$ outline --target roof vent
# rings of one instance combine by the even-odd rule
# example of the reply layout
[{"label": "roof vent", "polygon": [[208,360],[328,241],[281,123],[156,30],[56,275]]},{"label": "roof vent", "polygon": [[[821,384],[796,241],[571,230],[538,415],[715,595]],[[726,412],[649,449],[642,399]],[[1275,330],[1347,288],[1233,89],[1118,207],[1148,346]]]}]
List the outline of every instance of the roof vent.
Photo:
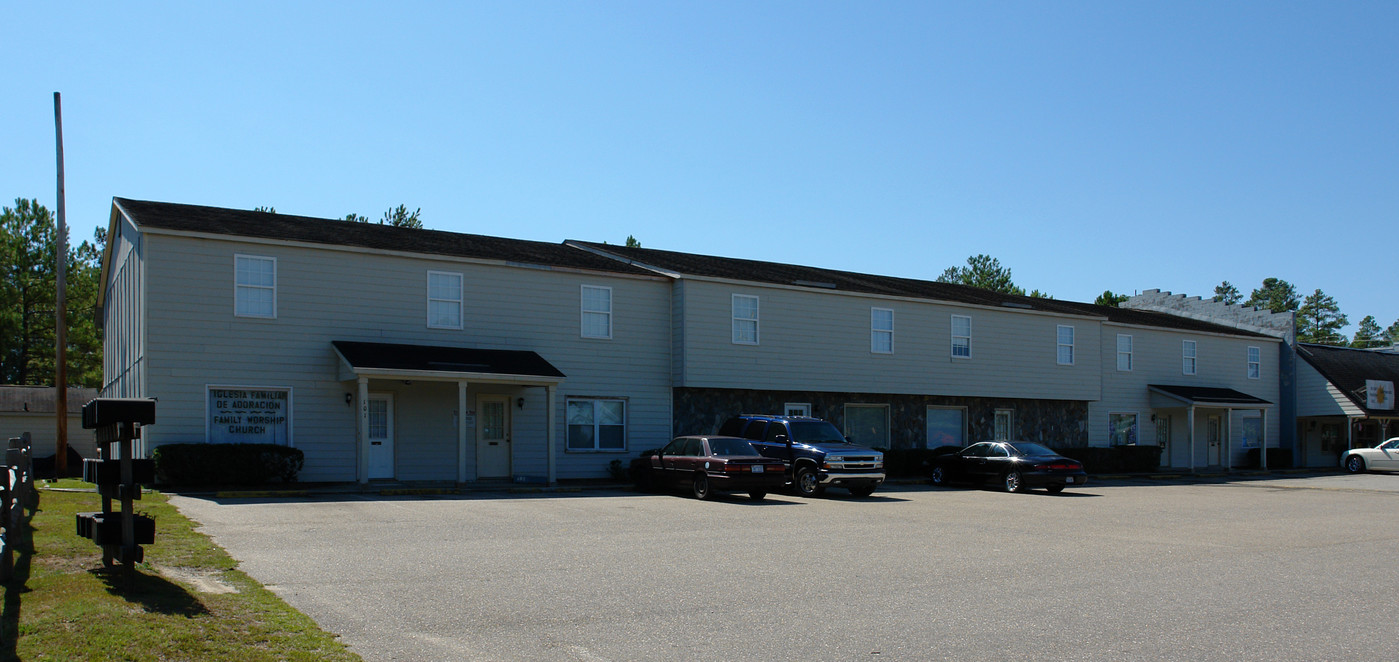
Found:
[{"label": "roof vent", "polygon": [[837,287],[836,283],[826,282],[822,282],[803,280],[793,280],[791,283],[798,286],[811,287],[829,289],[836,289]]},{"label": "roof vent", "polygon": [[1024,303],[1014,302],[1004,302],[1000,304],[1003,307],[1023,309],[1033,309],[1033,306]]}]

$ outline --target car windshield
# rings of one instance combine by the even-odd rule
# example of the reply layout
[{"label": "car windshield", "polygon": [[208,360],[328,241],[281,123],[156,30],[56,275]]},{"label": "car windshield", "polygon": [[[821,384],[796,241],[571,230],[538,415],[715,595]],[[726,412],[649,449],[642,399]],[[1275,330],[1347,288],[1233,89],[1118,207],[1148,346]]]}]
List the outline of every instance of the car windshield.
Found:
[{"label": "car windshield", "polygon": [[755,456],[759,454],[749,442],[739,439],[711,439],[709,443],[712,455],[717,456]]},{"label": "car windshield", "polygon": [[1030,456],[1045,455],[1058,455],[1054,451],[1038,443],[1026,442],[1015,442],[1008,445],[1020,453],[1020,455]]},{"label": "car windshield", "polygon": [[792,434],[792,441],[802,443],[847,442],[841,434],[832,424],[826,421],[791,421],[790,426]]}]

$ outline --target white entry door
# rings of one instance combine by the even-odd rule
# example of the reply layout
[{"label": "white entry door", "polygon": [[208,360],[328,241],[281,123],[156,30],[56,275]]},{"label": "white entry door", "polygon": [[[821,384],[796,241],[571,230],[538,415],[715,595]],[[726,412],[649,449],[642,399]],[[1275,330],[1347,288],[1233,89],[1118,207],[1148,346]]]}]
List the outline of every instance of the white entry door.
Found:
[{"label": "white entry door", "polygon": [[477,478],[494,478],[509,477],[511,473],[511,446],[509,412],[509,399],[505,396],[478,396],[477,407]]},{"label": "white entry door", "polygon": [[1221,416],[1213,415],[1207,418],[1207,466],[1218,466],[1222,464],[1221,457],[1222,431]]},{"label": "white entry door", "polygon": [[369,479],[394,478],[394,439],[393,404],[392,393],[370,394],[368,401],[368,434],[370,446],[369,457]]}]

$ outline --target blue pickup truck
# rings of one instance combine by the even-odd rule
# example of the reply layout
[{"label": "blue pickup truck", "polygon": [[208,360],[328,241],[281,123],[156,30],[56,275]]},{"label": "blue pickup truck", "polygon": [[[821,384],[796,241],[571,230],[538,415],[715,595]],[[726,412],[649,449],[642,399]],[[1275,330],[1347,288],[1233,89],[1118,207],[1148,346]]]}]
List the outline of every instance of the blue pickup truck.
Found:
[{"label": "blue pickup truck", "polygon": [[849,490],[852,495],[869,496],[885,480],[883,452],[851,444],[832,424],[819,418],[752,414],[741,414],[728,419],[721,427],[718,434],[748,439],[764,456],[782,459],[788,468],[789,478],[798,495],[818,496],[828,487],[841,487]]}]

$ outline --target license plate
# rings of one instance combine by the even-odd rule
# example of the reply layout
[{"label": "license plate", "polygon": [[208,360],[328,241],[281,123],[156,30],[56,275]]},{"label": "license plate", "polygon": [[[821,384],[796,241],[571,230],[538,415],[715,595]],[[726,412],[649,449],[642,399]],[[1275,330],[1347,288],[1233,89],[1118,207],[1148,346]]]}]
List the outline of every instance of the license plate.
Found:
[{"label": "license plate", "polygon": [[1074,477],[1067,477],[1066,479],[1066,483],[1074,483]]},{"label": "license plate", "polygon": [[765,468],[763,465],[752,465],[752,473],[763,473]]}]

